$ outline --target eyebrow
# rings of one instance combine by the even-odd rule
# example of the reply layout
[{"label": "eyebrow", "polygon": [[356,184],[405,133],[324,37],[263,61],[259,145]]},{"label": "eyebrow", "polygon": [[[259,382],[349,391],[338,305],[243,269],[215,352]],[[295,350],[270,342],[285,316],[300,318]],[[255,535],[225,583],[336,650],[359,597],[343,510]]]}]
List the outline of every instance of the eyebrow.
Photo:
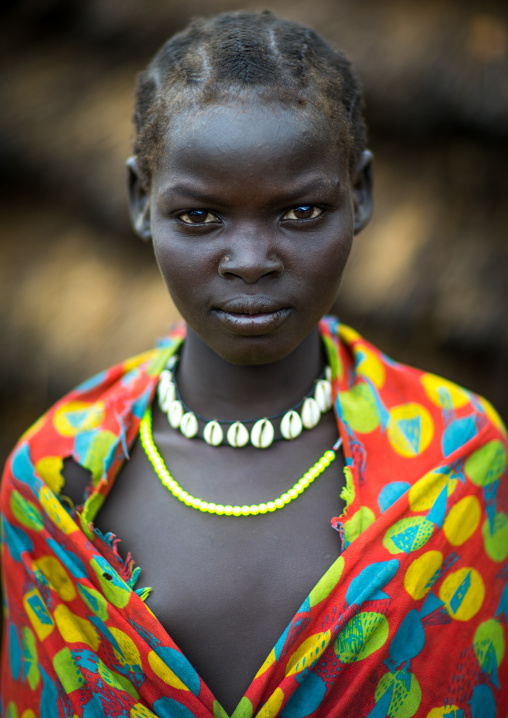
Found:
[{"label": "eyebrow", "polygon": [[181,184],[169,185],[161,189],[159,193],[161,198],[164,200],[169,199],[175,195],[190,197],[197,200],[207,202],[213,199],[211,195],[200,191],[187,185]]},{"label": "eyebrow", "polygon": [[[318,178],[295,187],[283,194],[279,194],[274,203],[280,203],[289,202],[297,198],[308,194],[315,191],[330,190],[335,190],[342,182],[338,179],[335,181],[327,181],[322,178]],[[160,189],[159,194],[162,200],[168,200],[174,197],[175,195],[196,200],[205,203],[215,203],[218,199],[217,195],[212,195],[186,184],[170,184]]]}]

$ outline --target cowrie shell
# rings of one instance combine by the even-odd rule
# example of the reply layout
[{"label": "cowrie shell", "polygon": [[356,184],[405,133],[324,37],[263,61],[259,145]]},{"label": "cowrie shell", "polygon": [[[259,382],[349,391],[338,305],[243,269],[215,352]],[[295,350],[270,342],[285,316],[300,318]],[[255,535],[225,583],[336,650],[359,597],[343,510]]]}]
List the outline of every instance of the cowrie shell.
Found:
[{"label": "cowrie shell", "polygon": [[159,399],[159,405],[164,400],[169,384],[172,383],[172,373],[165,371],[163,371],[160,376],[157,390]]},{"label": "cowrie shell", "polygon": [[168,412],[171,404],[173,402],[176,400],[176,387],[174,383],[170,382],[167,386],[165,394],[160,399],[159,403],[160,407],[163,412]]},{"label": "cowrie shell", "polygon": [[207,423],[204,428],[203,435],[204,440],[210,445],[215,446],[219,445],[223,439],[223,431],[220,425],[216,420],[212,420]]},{"label": "cowrie shell", "polygon": [[179,427],[182,434],[189,439],[195,437],[198,431],[198,422],[194,413],[192,412],[188,412],[183,415]]},{"label": "cowrie shell", "polygon": [[302,408],[301,415],[303,424],[306,429],[311,429],[315,427],[319,422],[321,417],[321,412],[318,404],[314,398],[310,397],[304,401]]},{"label": "cowrie shell", "polygon": [[317,380],[315,389],[314,397],[318,404],[320,411],[323,413],[327,412],[332,406],[332,397],[331,386],[329,382],[325,380]]},{"label": "cowrie shell", "polygon": [[163,388],[164,389],[166,388],[169,382],[173,381],[173,376],[172,372],[171,372],[166,369],[161,372],[161,373],[159,377],[159,389]]},{"label": "cowrie shell", "polygon": [[252,428],[250,437],[251,439],[251,443],[257,448],[266,448],[272,444],[274,437],[274,429],[272,424],[268,419],[264,418],[257,421]]},{"label": "cowrie shell", "polygon": [[182,418],[184,413],[183,407],[180,401],[176,400],[170,401],[169,407],[167,412],[168,420],[171,426],[176,429],[179,427]]},{"label": "cowrie shell", "polygon": [[291,410],[284,415],[281,421],[280,430],[283,437],[288,440],[294,439],[300,435],[303,428],[302,421],[297,411]]},{"label": "cowrie shell", "polygon": [[166,369],[170,370],[176,365],[178,361],[178,355],[174,355],[169,358],[169,359],[166,364]]},{"label": "cowrie shell", "polygon": [[243,447],[248,443],[249,439],[249,433],[247,429],[240,421],[235,421],[229,428],[227,432],[227,440],[230,446],[235,447]]}]

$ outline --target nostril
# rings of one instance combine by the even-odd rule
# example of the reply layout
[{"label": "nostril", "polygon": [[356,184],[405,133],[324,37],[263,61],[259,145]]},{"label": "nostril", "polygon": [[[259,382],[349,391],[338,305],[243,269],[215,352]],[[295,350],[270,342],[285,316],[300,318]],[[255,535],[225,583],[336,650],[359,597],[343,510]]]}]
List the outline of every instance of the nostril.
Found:
[{"label": "nostril", "polygon": [[280,257],[251,251],[244,253],[227,254],[222,257],[218,265],[218,273],[225,278],[233,278],[238,277],[249,283],[253,283],[264,277],[273,277],[280,276],[284,271],[284,265]]}]

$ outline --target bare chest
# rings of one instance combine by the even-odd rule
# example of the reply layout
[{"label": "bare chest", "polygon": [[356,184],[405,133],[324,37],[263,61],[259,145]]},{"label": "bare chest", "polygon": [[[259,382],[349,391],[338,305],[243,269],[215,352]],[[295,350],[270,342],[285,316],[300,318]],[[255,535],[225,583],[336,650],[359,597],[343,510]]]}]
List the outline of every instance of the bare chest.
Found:
[{"label": "bare chest", "polygon": [[[130,462],[122,469],[108,498],[95,523],[103,532],[112,531],[121,539],[120,552],[131,552],[136,563],[142,570],[139,585],[154,588],[147,604],[227,711],[232,712],[264,660],[312,588],[340,554],[340,537],[330,526],[330,519],[341,513],[342,464],[339,458],[300,496],[281,510],[270,514],[247,517],[227,517],[201,513],[176,500],[161,484],[138,442],[133,449]],[[217,451],[194,441],[192,457],[188,455],[189,441],[169,447],[160,447],[174,476],[191,494],[215,503],[258,503],[276,498],[293,485],[321,454],[320,446],[296,444],[253,456],[238,450]],[[336,439],[336,429],[331,423],[318,442],[328,449]]]}]

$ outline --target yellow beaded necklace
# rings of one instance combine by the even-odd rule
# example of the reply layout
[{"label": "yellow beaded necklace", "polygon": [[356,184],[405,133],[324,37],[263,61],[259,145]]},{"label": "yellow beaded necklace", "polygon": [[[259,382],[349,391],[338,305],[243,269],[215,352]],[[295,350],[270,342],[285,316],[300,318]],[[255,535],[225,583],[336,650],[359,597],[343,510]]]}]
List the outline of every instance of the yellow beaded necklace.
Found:
[{"label": "yellow beaded necklace", "polygon": [[202,512],[230,516],[243,516],[265,514],[282,508],[295,499],[334,461],[337,451],[341,444],[341,438],[337,441],[332,450],[327,450],[323,455],[303,476],[292,488],[274,501],[248,506],[219,505],[207,502],[192,496],[182,489],[169,472],[153,440],[152,431],[152,413],[151,406],[148,406],[139,428],[140,440],[148,458],[162,483],[176,498],[190,507]]}]

